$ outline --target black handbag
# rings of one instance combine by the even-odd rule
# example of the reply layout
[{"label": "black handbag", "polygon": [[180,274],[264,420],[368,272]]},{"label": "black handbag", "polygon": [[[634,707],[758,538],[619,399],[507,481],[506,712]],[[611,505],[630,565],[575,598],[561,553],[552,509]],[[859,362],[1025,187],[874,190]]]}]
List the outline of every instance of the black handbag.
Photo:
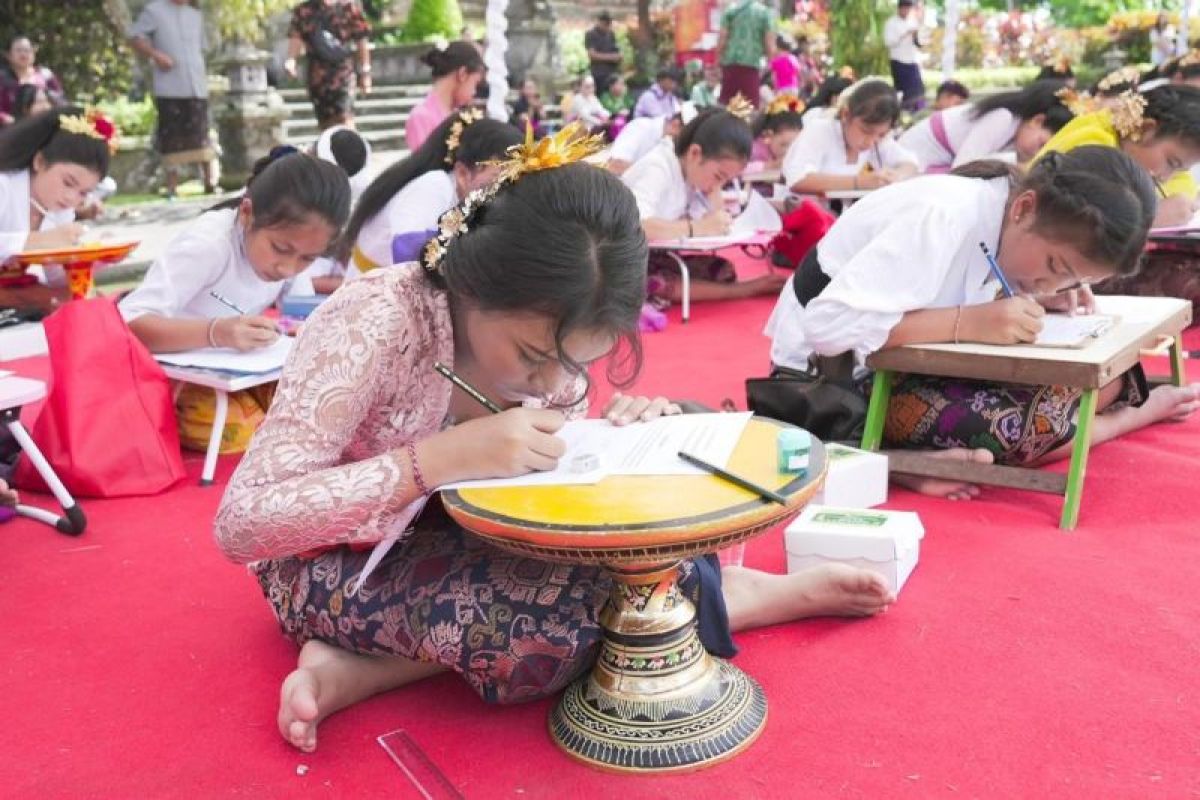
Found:
[{"label": "black handbag", "polygon": [[754,413],[799,426],[823,440],[849,442],[857,446],[863,435],[867,413],[867,399],[853,381],[853,353],[828,359],[819,359],[816,374],[776,366],[768,378],[751,378],[746,380],[747,406]]},{"label": "black handbag", "polygon": [[310,56],[327,64],[336,65],[340,64],[351,56],[353,51],[342,42],[329,28],[327,18],[323,17],[318,20],[318,25],[307,38],[308,51]]}]

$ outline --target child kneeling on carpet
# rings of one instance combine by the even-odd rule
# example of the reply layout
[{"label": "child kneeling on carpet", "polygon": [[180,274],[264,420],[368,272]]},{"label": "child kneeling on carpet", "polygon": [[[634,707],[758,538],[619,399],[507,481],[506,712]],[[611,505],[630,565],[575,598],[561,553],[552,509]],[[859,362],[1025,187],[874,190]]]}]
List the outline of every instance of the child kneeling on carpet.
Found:
[{"label": "child kneeling on carpet", "polygon": [[[1093,307],[1089,283],[1136,270],[1155,209],[1155,187],[1149,176],[1128,156],[1112,148],[1089,146],[1042,158],[1024,175],[999,161],[979,161],[948,175],[923,177],[876,191],[841,215],[783,291],[767,326],[774,364],[807,372],[812,358],[853,353],[860,366],[869,354],[885,347],[934,342],[1013,344],[1036,340],[1045,311]],[[888,408],[884,439],[892,447],[944,450],[946,457],[1014,465],[1035,464],[1069,456],[1082,390],[1070,387],[1022,385],[911,374],[898,377]],[[1092,439],[1097,444],[1159,421],[1181,419],[1196,410],[1199,386],[1161,386],[1150,392],[1138,366],[1101,388]],[[978,494],[978,487],[964,482],[903,478],[914,489],[960,499]],[[1003,297],[980,244],[992,250],[1017,296]]]},{"label": "child kneeling on carpet", "polygon": [[[566,445],[553,433],[585,412],[588,366],[624,344],[633,360],[617,358],[612,367],[638,369],[638,317],[643,298],[647,249],[634,198],[609,171],[576,161],[591,149],[569,144],[580,131],[572,124],[550,142],[517,148],[494,184],[447,214],[421,261],[376,271],[339,289],[308,321],[285,368],[273,406],[230,482],[215,521],[216,539],[228,558],[250,564],[286,635],[302,645],[296,670],[282,682],[278,723],[283,738],[304,751],[315,749],[317,724],[329,714],[376,694],[445,670],[455,670],[487,702],[509,703],[549,696],[585,671],[597,655],[608,582],[599,568],[548,563],[503,552],[469,534],[426,498],[439,486],[459,480],[517,475],[554,468]],[[877,574],[840,565],[782,577],[730,566],[721,572],[710,556],[681,565],[681,588],[699,608],[700,639],[715,653],[733,653],[730,631],[818,614],[870,615],[894,600]],[[680,411],[666,400],[616,394],[603,413],[617,425]],[[492,414],[434,371],[435,362],[445,363],[504,410]],[[358,591],[353,591],[374,544],[392,534],[400,537]],[[495,619],[520,620],[520,624],[495,626]]]},{"label": "child kneeling on carpet", "polygon": [[[665,138],[620,177],[634,195],[644,232],[651,241],[680,240],[693,237],[720,236],[728,233],[734,219],[725,208],[721,188],[743,172],[751,156],[754,136],[748,123],[724,109],[706,109],[684,127],[675,141]],[[784,278],[774,273],[739,283],[732,263],[721,257],[698,256],[685,258],[690,275],[690,296],[692,300],[721,300],[777,292]],[[681,299],[679,266],[667,256],[658,253],[650,258],[648,293],[652,299],[667,303]]]},{"label": "child kneeling on carpet", "polygon": [[[280,335],[276,323],[261,314],[275,302],[288,281],[327,251],[349,214],[350,192],[347,176],[340,167],[288,148],[285,155],[258,163],[243,196],[215,206],[171,242],[149,270],[141,284],[118,305],[133,334],[153,353],[163,353],[210,347],[248,351],[272,345]],[[265,413],[274,386],[230,394],[229,419],[222,437],[221,453],[242,452]],[[177,397],[181,442],[191,449],[206,451],[215,407],[210,389],[185,384]]]}]

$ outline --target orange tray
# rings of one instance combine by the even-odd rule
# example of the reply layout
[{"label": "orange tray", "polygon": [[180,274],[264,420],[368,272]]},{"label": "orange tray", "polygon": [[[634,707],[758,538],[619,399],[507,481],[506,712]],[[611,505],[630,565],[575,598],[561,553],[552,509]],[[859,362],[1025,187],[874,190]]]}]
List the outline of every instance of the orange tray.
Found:
[{"label": "orange tray", "polygon": [[123,259],[139,245],[140,241],[126,241],[122,242],[102,242],[71,247],[29,250],[11,256],[11,260],[23,265],[40,264],[97,264],[115,262]]}]

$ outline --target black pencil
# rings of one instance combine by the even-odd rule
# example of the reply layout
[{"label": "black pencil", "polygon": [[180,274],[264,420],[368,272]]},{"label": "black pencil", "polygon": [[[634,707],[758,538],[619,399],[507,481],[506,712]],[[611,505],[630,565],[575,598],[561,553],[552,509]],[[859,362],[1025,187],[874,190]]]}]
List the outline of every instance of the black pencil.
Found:
[{"label": "black pencil", "polygon": [[787,499],[778,493],[754,483],[746,479],[707,462],[683,451],[679,451],[678,456],[683,460],[749,491],[756,493],[763,498],[787,506]]},{"label": "black pencil", "polygon": [[436,371],[449,380],[456,386],[482,405],[492,413],[499,413],[503,410],[497,405],[447,367],[439,362],[435,362],[433,366]]}]

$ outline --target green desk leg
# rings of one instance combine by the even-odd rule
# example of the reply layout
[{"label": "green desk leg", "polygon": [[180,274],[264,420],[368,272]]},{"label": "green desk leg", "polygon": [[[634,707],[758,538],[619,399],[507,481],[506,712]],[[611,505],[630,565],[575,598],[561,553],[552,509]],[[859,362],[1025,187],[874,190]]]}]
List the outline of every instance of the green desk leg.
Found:
[{"label": "green desk leg", "polygon": [[872,393],[870,398],[862,442],[862,450],[878,450],[881,445],[887,410],[890,398],[892,385],[892,373],[887,370],[877,370],[873,378]]},{"label": "green desk leg", "polygon": [[1064,530],[1073,530],[1077,523],[1080,507],[1087,461],[1091,444],[1092,431],[1097,405],[1098,389],[1088,389],[1082,394],[1077,421],[1077,427],[1073,447],[1060,526]]},{"label": "green desk leg", "polygon": [[1185,373],[1183,352],[1181,344],[1181,334],[1177,334],[1174,338],[1170,348],[1170,354],[1172,382],[1175,386],[1184,386],[1186,381]]}]

